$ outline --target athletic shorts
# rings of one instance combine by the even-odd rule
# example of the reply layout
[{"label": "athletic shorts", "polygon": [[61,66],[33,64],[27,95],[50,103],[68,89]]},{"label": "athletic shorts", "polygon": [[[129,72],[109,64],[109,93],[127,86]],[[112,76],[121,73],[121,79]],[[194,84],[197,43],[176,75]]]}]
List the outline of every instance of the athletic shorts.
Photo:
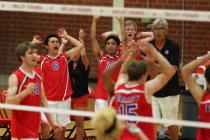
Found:
[{"label": "athletic shorts", "polygon": [[11,140],[39,140],[39,138],[11,138]]},{"label": "athletic shorts", "polygon": [[[66,100],[64,101],[48,101],[48,104],[49,108],[63,109],[70,110],[71,108],[71,97]],[[52,114],[51,115],[53,120],[57,123],[63,126],[65,126],[69,124],[70,123],[71,123],[70,119],[70,115],[66,114],[58,114],[54,113]],[[41,113],[41,118],[44,123],[48,123],[47,119],[44,114],[45,113]]]},{"label": "athletic shorts", "polygon": [[86,96],[76,97],[78,98],[72,98],[71,105],[74,110],[74,107],[87,107],[88,105],[88,95],[84,95]]},{"label": "athletic shorts", "polygon": [[97,112],[101,110],[102,108],[107,107],[108,107],[108,101],[106,100],[100,99],[96,99],[95,102],[95,112]]},{"label": "athletic shorts", "polygon": [[[155,118],[172,119],[178,119],[179,106],[180,96],[178,95],[174,96],[170,96],[161,98],[153,97],[152,98],[152,103],[153,117]],[[163,125],[166,127],[171,126],[169,125]]]}]

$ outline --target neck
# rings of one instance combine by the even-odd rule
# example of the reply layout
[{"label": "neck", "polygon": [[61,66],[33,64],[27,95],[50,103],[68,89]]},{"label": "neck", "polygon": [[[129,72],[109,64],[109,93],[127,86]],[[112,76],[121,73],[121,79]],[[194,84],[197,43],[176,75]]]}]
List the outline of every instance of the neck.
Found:
[{"label": "neck", "polygon": [[165,38],[161,40],[155,40],[155,44],[158,49],[162,49],[165,43],[166,38],[165,40]]},{"label": "neck", "polygon": [[54,58],[55,56],[56,58],[57,54],[49,53],[48,54],[49,56]]},{"label": "neck", "polygon": [[30,66],[23,63],[21,66],[22,69],[26,72],[30,74],[34,73],[33,72],[34,66]]},{"label": "neck", "polygon": [[140,84],[144,84],[145,82],[142,78],[141,79],[134,81],[128,81],[127,84],[129,85]]}]

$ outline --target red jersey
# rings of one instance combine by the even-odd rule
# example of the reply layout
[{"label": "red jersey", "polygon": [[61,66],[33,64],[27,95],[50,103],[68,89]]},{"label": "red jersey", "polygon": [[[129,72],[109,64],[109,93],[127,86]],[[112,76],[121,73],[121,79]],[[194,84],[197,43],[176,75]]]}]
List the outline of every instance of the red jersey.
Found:
[{"label": "red jersey", "polygon": [[[206,91],[203,96],[202,99],[202,100],[199,107],[199,120],[202,122],[206,122],[210,123],[210,92],[208,92]],[[197,139],[198,140],[210,140],[210,129],[199,128],[198,130]]]},{"label": "red jersey", "polygon": [[[126,84],[121,84],[123,85],[118,86],[112,99],[111,104],[116,110],[118,114],[126,115],[141,116],[152,117],[152,109],[151,104],[148,104],[145,98],[144,91],[144,84],[142,85],[136,84],[128,87]],[[137,122],[133,121],[128,121],[125,123],[130,124],[136,124],[145,134],[150,140],[154,140],[156,136],[154,124],[150,123]]]},{"label": "red jersey", "polygon": [[209,64],[210,66],[210,61],[209,61],[205,63],[200,66],[196,69],[196,73],[200,74],[204,74],[206,69]]},{"label": "red jersey", "polygon": [[[37,138],[39,137],[40,117],[40,113],[36,112],[30,112],[24,111],[12,110],[11,125],[11,136],[15,138]],[[30,76],[20,68],[19,69],[14,72],[14,73],[17,77],[18,81],[18,89],[17,94],[21,94],[19,93],[24,90],[29,83],[33,83],[35,84],[35,88],[32,94],[27,96],[21,101],[20,100],[20,105],[39,106],[41,105],[41,87],[42,79],[40,75],[38,75],[34,70],[33,72],[33,76]]]},{"label": "red jersey", "polygon": [[130,132],[126,126],[122,131],[120,136],[119,140],[139,140],[139,137],[137,135]]},{"label": "red jersey", "polygon": [[53,58],[48,55],[44,57],[41,57],[41,67],[43,74],[43,81],[45,93],[46,96],[48,101],[62,101],[67,99],[71,96],[72,92],[71,84],[68,69],[68,64],[65,53],[62,54]]},{"label": "red jersey", "polygon": [[[98,81],[96,89],[96,99],[99,99],[108,100],[108,94],[106,90],[104,89],[102,81],[102,75],[103,71],[109,67],[115,62],[118,60],[119,60],[119,55],[111,56],[107,54],[103,53],[100,57],[99,59],[98,74]],[[113,81],[116,82],[119,74],[120,69],[118,70],[117,71],[113,73],[112,78]]]}]

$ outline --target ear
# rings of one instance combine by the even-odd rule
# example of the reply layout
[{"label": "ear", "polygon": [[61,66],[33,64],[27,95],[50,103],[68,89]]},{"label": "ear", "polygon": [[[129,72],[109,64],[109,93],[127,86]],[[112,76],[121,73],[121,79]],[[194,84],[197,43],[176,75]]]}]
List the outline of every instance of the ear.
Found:
[{"label": "ear", "polygon": [[20,56],[21,61],[25,60],[24,59],[24,56]]}]

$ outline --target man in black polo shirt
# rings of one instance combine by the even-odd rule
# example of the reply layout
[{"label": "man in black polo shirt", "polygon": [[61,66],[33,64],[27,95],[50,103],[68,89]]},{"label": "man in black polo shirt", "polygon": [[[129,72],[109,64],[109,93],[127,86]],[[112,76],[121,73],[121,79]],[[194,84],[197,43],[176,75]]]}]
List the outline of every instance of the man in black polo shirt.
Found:
[{"label": "man in black polo shirt", "polygon": [[[178,69],[180,61],[180,47],[176,43],[171,40],[167,39],[168,24],[166,20],[164,19],[157,19],[153,22],[152,27],[152,29],[154,37],[155,38],[151,42],[162,55],[175,67],[173,68],[177,70],[175,74],[165,87],[155,94],[153,100],[152,104],[153,108],[153,116],[155,117],[169,119],[176,119],[178,118],[179,98],[179,92],[180,94],[179,88]],[[178,134],[179,130],[178,126],[172,125],[165,125],[165,127],[168,127],[168,131],[169,135],[171,138],[171,140],[178,140]]]}]

